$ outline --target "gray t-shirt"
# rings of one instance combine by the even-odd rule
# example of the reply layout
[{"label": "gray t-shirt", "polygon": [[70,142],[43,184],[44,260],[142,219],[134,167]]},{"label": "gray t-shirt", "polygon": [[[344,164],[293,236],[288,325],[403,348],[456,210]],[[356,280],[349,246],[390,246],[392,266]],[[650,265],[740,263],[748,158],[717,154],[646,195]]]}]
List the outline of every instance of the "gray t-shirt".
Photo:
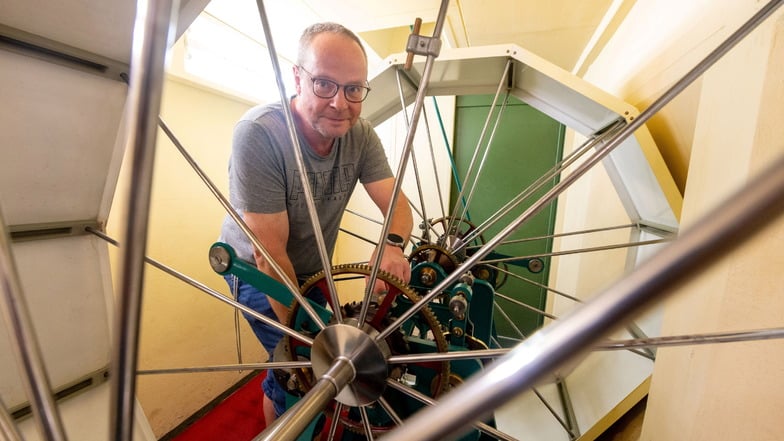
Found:
[{"label": "gray t-shirt", "polygon": [[[235,126],[231,158],[229,162],[229,184],[230,202],[238,212],[271,213],[287,211],[290,229],[287,251],[298,277],[305,277],[323,269],[312,228],[297,164],[281,103],[251,108]],[[347,134],[339,138],[328,156],[322,157],[313,152],[306,140],[298,132],[298,137],[324,239],[330,256],[333,252],[342,215],[357,181],[366,184],[393,176],[380,140],[368,121],[360,118]],[[232,246],[240,259],[254,263],[252,245],[232,219],[226,215],[219,240]]]}]

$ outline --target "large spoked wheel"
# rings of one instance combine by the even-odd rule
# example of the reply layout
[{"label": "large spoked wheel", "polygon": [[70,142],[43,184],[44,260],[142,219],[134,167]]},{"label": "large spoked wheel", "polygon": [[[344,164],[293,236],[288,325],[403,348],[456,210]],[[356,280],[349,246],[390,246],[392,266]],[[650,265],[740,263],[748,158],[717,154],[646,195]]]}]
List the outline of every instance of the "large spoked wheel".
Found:
[{"label": "large spoked wheel", "polygon": [[[557,196],[573,183],[574,179],[563,179],[561,173],[573,166],[579,157],[589,151],[603,149],[605,145],[620,145],[616,135],[640,122],[646,120],[647,116],[641,117],[620,119],[617,125],[600,128],[583,146],[577,148],[568,162],[564,159],[547,171],[536,183],[559,182],[553,187],[524,188],[518,195],[510,198],[511,205],[492,207],[495,212],[483,219],[482,224],[470,222],[461,216],[444,216],[433,221],[423,215],[422,224],[428,226],[411,254],[412,283],[408,285],[383,272],[376,272],[365,265],[345,265],[332,268],[325,263],[325,272],[318,274],[306,282],[300,292],[292,290],[298,296],[318,298],[320,293],[326,300],[324,305],[315,311],[296,301],[292,304],[290,316],[284,327],[287,332],[274,361],[278,363],[255,365],[255,369],[281,370],[280,379],[291,397],[288,411],[256,439],[292,440],[307,437],[334,440],[372,439],[386,434],[391,439],[407,441],[411,439],[441,439],[439,435],[425,434],[427,428],[443,426],[447,430],[460,430],[471,420],[483,417],[494,410],[512,394],[521,392],[530,386],[537,373],[533,368],[520,381],[514,366],[501,362],[500,371],[490,364],[487,373],[507,378],[512,376],[517,382],[504,390],[494,388],[490,390],[479,389],[477,385],[494,385],[492,375],[480,374],[492,358],[505,354],[519,355],[499,344],[500,335],[496,331],[497,322],[506,320],[517,335],[512,340],[523,341],[523,346],[531,340],[542,341],[547,337],[525,339],[528,335],[516,326],[516,322],[496,300],[503,299],[516,307],[523,308],[543,318],[559,319],[542,308],[498,291],[507,279],[523,280],[527,283],[537,284],[509,270],[510,266],[519,265],[532,274],[542,271],[548,257],[512,254],[501,249],[511,242],[504,242],[513,231],[537,213],[532,208],[556,202]],[[134,146],[134,163],[130,188],[142,190],[131,194],[129,206],[129,232],[124,239],[127,252],[122,273],[121,311],[118,337],[115,341],[115,361],[112,376],[116,386],[113,421],[113,439],[129,440],[132,435],[134,387],[133,377],[136,361],[141,285],[144,244],[146,240],[147,204],[149,197],[149,168],[153,161],[147,158],[155,149],[143,147],[152,143],[154,132],[147,129],[155,126],[156,106],[144,105],[149,100],[139,99],[157,90],[154,84],[160,85],[162,56],[156,58],[156,48],[149,47],[139,61],[158,59],[157,65],[147,66],[142,62],[134,72],[159,74],[151,87],[146,81],[132,81],[129,111],[131,121],[138,124],[128,130],[130,141],[126,144]],[[742,209],[723,211],[716,221],[703,223],[702,237],[719,237],[734,240],[733,234],[743,237],[738,228],[734,230],[726,224],[760,227],[754,217],[765,219],[778,212],[762,209],[781,200],[781,183],[772,178],[783,176],[780,169],[775,173],[769,173],[750,187],[752,191],[742,195],[757,203],[738,204]],[[588,346],[595,343],[595,337],[610,329],[606,322],[601,321],[602,329],[591,328],[609,308],[581,308],[577,313],[585,311],[572,329],[554,325],[561,333],[550,339],[551,345],[530,346],[542,351],[531,354],[523,352],[524,359],[510,357],[514,360],[526,365],[532,360],[555,354],[559,343],[576,352],[584,351]],[[47,383],[40,358],[33,349],[35,339],[19,334],[17,338],[20,351],[26,351],[26,358],[34,361],[33,368],[28,372],[29,382],[39,402],[34,405],[42,414],[57,415]],[[707,245],[718,255],[727,250],[692,235],[682,238],[665,257],[686,267],[692,250]],[[620,226],[632,230],[631,236],[640,242],[608,246],[593,246],[584,250],[590,252],[657,243],[659,240],[641,240],[642,235],[658,229],[658,225],[642,225],[634,217],[630,225]],[[506,440],[516,438],[496,429],[493,419],[472,422],[475,430],[460,439],[492,438]],[[552,406],[545,403],[571,440],[580,437],[572,424],[574,417],[568,408],[568,400],[563,400],[564,408],[562,412],[552,410]],[[645,282],[657,277],[664,279],[678,272],[677,266],[667,266],[657,262],[658,266],[648,266],[648,279],[639,277],[633,282],[642,290]],[[380,279],[389,286],[389,291],[377,297],[369,293],[357,297],[356,292],[365,292],[362,287],[367,277]],[[190,279],[176,275],[186,282],[247,313],[255,312]],[[148,36],[165,33],[169,27],[165,19],[138,21],[153,23],[163,28],[157,29],[151,26],[143,31]],[[690,82],[692,78],[673,87],[654,104],[662,105]],[[543,290],[579,304],[580,298],[539,283]],[[64,438],[54,432],[62,432],[59,421],[42,421],[41,426],[55,433],[47,438]],[[480,188],[478,176],[488,172],[480,168],[474,174],[468,173],[457,180],[469,181],[468,175],[475,176],[472,188]],[[523,214],[512,222],[503,219],[513,210],[511,206],[520,206]],[[521,203],[528,197],[543,192],[554,196],[534,202]],[[508,84],[506,72],[520,74],[523,69],[511,69],[508,63],[499,84]],[[719,57],[710,56],[695,72],[703,71]],[[312,424],[318,422],[321,414],[330,422],[322,430]],[[747,333],[749,338],[780,338],[780,334],[754,335]],[[166,39],[157,37],[157,50],[163,53]],[[573,250],[553,251],[552,256],[574,254]],[[660,238],[674,232],[659,229],[654,235]],[[458,386],[465,380],[475,375],[480,381]],[[602,158],[598,155],[585,162],[596,166]],[[491,237],[489,230],[494,224],[501,233]],[[767,16],[756,13],[753,23],[757,24]],[[772,190],[764,185],[768,181],[780,184]],[[202,176],[214,194],[220,195],[214,186]],[[589,167],[576,166],[582,171],[573,178],[578,179]],[[616,317],[620,320],[626,317],[631,309],[627,309]],[[3,274],[3,282],[13,281],[13,275]],[[221,366],[213,370],[238,369],[237,366]],[[426,91],[427,83],[426,77],[418,90]],[[325,258],[329,253],[321,247],[317,251]],[[421,107],[424,96],[418,96],[416,107]],[[9,419],[5,410],[0,408],[4,422]],[[281,84],[281,101],[286,102],[285,92]],[[552,365],[569,357],[559,355]],[[162,17],[171,15],[169,11],[158,11]],[[230,203],[223,198],[224,205],[231,213]],[[696,260],[703,259],[710,261],[705,255],[698,255]],[[464,409],[475,410],[476,414],[464,413]],[[260,11],[266,28],[266,13]],[[227,262],[218,257],[218,267]],[[724,341],[742,341],[724,336]],[[630,333],[636,337],[638,333],[636,329],[630,329]],[[394,189],[401,189],[399,177]],[[733,45],[723,45],[725,53]],[[421,213],[437,211],[425,210],[423,202]],[[560,237],[572,234],[559,231]],[[624,297],[616,292],[616,296],[626,300],[629,296]],[[657,286],[663,290],[673,285]],[[410,421],[403,427],[404,420],[410,417]],[[421,411],[426,405],[434,408]],[[432,55],[428,54],[428,63],[432,61]],[[7,291],[17,291],[11,285]],[[270,36],[269,29],[265,29],[265,35]],[[635,353],[644,357],[651,354]],[[518,240],[532,240],[535,238],[522,238]],[[743,34],[731,38],[738,40]],[[559,193],[550,192],[557,187]],[[165,268],[156,262],[155,267]],[[536,395],[545,401],[534,388]],[[466,212],[472,207],[462,207]],[[303,188],[310,188],[305,181]],[[454,415],[463,420],[455,421]],[[137,79],[145,80],[144,74]],[[10,253],[3,249],[4,256]],[[616,227],[606,227],[607,231]],[[462,393],[467,388],[468,395]],[[445,401],[440,406],[439,399]],[[617,301],[613,306],[624,302]],[[139,42],[146,40],[138,37]],[[594,229],[585,233],[598,231]]]}]

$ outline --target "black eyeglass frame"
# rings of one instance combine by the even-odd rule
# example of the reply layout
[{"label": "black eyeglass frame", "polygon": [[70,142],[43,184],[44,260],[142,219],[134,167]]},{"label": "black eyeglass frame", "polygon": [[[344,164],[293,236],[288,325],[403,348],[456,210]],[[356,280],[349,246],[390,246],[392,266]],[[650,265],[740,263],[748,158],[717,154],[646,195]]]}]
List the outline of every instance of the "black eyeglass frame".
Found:
[{"label": "black eyeglass frame", "polygon": [[[325,99],[330,99],[337,95],[338,92],[342,87],[344,96],[347,102],[356,103],[361,103],[366,99],[372,89],[368,86],[356,84],[341,84],[329,79],[315,76],[302,66],[298,64],[297,68],[305,72],[309,77],[312,84],[312,90],[315,96]],[[321,95],[316,92],[316,81],[322,81],[331,84],[334,88],[334,92],[329,95]],[[358,88],[364,91],[363,99],[358,100],[352,99],[348,97],[347,87],[353,87]]]}]

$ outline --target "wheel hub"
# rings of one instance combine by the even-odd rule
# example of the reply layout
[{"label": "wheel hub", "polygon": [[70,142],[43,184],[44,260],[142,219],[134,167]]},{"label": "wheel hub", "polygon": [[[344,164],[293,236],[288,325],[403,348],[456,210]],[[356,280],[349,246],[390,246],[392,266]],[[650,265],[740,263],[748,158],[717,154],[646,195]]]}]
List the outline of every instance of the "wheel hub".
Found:
[{"label": "wheel hub", "polygon": [[336,384],[338,394],[335,399],[341,403],[350,406],[364,406],[375,402],[383,393],[388,372],[386,360],[390,353],[385,343],[376,341],[373,336],[379,333],[366,325],[363,329],[357,328],[355,319],[348,319],[345,324],[337,324],[329,326],[316,336],[311,351],[311,357],[313,372],[318,377],[325,375],[334,364],[340,360],[344,360],[350,363],[354,370],[354,379],[344,386]]}]

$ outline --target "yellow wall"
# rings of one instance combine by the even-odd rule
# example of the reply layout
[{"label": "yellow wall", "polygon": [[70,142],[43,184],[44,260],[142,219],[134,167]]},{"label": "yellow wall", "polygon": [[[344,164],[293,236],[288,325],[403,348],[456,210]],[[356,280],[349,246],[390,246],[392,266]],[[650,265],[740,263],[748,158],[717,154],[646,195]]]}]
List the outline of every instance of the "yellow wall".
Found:
[{"label": "yellow wall", "polygon": [[[233,308],[149,265],[146,268],[138,369],[194,367],[238,363]],[[159,130],[151,205],[147,255],[160,262],[224,294],[230,294],[227,285],[209,266],[207,256],[209,246],[217,240],[224,210],[165,135]],[[222,191],[227,194],[227,163],[233,125],[250,104],[197,88],[169,77],[166,81],[162,102],[162,118],[195,160]],[[249,372],[228,372],[224,373],[190,373],[140,376],[138,380],[138,398],[158,438],[169,431],[247,374]],[[240,331],[243,362],[249,363],[265,361],[266,355],[240,316]],[[119,237],[123,221],[117,218],[122,202],[116,199],[107,230],[114,237]],[[119,188],[116,195],[120,196],[124,193]]]},{"label": "yellow wall", "polygon": [[[700,98],[682,223],[687,227],[784,152],[784,128],[781,123],[784,104],[784,11],[780,11],[706,74]],[[784,428],[780,412],[784,401],[784,341],[766,341],[665,349],[661,350],[655,368],[641,440],[778,440]],[[676,296],[666,304],[664,334],[681,334],[743,330],[782,326],[781,313],[784,309],[784,277],[780,274],[784,264],[784,220],[779,220],[757,237],[676,292]]]}]

